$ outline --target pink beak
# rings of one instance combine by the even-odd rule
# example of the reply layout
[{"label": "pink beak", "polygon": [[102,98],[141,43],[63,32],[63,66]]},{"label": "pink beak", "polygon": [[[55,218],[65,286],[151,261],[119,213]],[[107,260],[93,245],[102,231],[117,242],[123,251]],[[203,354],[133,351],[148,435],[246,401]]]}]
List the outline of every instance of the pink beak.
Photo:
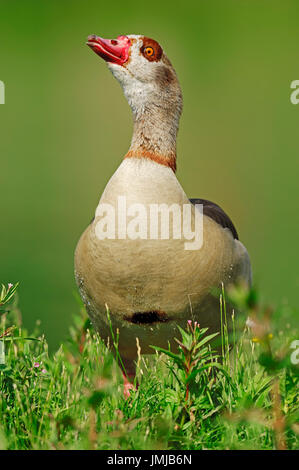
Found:
[{"label": "pink beak", "polygon": [[126,36],[118,36],[116,40],[104,39],[95,35],[90,35],[86,44],[95,52],[107,62],[110,62],[115,64],[122,65],[128,60],[129,56],[129,51],[131,44],[130,39]]}]

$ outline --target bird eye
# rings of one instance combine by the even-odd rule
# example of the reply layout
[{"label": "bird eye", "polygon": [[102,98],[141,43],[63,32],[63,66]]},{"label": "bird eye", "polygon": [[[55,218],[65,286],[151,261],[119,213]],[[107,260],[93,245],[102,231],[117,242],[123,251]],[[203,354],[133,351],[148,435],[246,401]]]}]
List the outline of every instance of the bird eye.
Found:
[{"label": "bird eye", "polygon": [[163,52],[162,48],[161,47],[155,40],[145,37],[142,38],[142,45],[140,49],[140,53],[150,62],[159,62],[162,56]]},{"label": "bird eye", "polygon": [[145,52],[147,56],[151,57],[154,53],[154,49],[151,47],[146,47],[144,51]]}]

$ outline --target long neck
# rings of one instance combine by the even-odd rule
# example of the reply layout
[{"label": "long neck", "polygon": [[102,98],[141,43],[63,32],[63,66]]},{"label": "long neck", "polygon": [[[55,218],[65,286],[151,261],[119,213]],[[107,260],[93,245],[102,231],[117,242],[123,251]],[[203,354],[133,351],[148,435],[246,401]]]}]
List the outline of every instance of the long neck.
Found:
[{"label": "long neck", "polygon": [[175,173],[176,167],[176,141],[181,110],[181,104],[177,99],[173,99],[173,95],[168,93],[163,95],[154,94],[146,104],[141,106],[134,106],[131,102],[134,122],[133,134],[130,148],[125,158],[135,157],[136,158],[148,158],[158,163],[170,167]]}]

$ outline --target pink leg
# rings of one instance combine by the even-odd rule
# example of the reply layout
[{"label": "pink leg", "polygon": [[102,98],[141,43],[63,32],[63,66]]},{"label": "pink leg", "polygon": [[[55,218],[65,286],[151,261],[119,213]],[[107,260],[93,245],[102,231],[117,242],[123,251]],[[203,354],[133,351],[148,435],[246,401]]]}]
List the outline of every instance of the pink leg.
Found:
[{"label": "pink leg", "polygon": [[136,370],[135,364],[133,360],[125,359],[124,358],[122,359],[125,370],[126,371],[122,370],[123,377],[124,383],[124,387],[123,392],[126,399],[130,398],[130,390],[135,390],[135,388],[132,382],[134,381]]},{"label": "pink leg", "polygon": [[130,396],[130,390],[135,390],[134,384],[130,382],[130,381],[124,373],[123,375],[124,384],[123,393],[125,398],[128,399]]}]

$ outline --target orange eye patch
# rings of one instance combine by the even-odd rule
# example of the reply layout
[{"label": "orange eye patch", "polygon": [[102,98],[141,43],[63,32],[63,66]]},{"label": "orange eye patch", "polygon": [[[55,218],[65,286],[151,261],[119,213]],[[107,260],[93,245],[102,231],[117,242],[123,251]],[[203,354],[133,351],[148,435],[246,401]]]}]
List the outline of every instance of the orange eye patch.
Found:
[{"label": "orange eye patch", "polygon": [[143,44],[140,50],[140,51],[145,58],[149,61],[154,61],[158,62],[161,58],[163,52],[161,47],[155,40],[145,37],[143,37]]}]

